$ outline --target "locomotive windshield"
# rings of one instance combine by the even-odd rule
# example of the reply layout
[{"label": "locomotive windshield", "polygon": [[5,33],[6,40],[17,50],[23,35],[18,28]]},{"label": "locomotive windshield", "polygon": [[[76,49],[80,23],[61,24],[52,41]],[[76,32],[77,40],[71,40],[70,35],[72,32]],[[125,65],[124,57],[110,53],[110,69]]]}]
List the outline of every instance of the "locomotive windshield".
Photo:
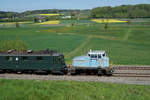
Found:
[{"label": "locomotive windshield", "polygon": [[63,64],[65,64],[64,59],[64,55],[60,55],[59,58],[60,62]]},{"label": "locomotive windshield", "polygon": [[99,53],[98,58],[101,58],[101,55]]},{"label": "locomotive windshield", "polygon": [[101,58],[105,56],[106,56],[105,52],[104,54],[88,54],[89,57],[94,58]]},{"label": "locomotive windshield", "polygon": [[91,58],[96,58],[100,59],[106,56],[105,51],[94,51],[90,50],[88,53],[88,56]]}]

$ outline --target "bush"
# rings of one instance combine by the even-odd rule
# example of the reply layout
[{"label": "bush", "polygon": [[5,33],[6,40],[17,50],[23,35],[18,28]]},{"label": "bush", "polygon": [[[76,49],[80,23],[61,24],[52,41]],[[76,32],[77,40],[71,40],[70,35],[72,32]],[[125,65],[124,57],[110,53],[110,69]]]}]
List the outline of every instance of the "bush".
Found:
[{"label": "bush", "polygon": [[17,38],[14,40],[4,40],[0,42],[0,50],[3,51],[7,51],[13,49],[18,50],[16,51],[25,50],[27,49],[27,45],[24,41]]},{"label": "bush", "polygon": [[17,21],[15,24],[16,28],[19,28],[20,26],[20,25]]}]

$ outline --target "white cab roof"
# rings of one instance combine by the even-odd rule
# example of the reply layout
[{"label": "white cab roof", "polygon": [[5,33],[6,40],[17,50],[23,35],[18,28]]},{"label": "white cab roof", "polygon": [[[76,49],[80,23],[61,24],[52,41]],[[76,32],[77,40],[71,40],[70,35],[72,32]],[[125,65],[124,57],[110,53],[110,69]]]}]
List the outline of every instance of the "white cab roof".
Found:
[{"label": "white cab roof", "polygon": [[90,54],[104,54],[105,52],[106,51],[101,51],[97,50],[93,51],[91,50],[87,53]]}]

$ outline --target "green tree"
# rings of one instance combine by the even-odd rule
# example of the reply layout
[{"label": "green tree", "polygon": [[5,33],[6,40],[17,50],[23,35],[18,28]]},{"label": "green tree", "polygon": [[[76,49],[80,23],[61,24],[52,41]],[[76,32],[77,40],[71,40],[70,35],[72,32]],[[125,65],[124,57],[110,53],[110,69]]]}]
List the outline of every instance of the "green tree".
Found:
[{"label": "green tree", "polygon": [[106,7],[108,6],[104,7],[97,7],[92,9],[90,13],[91,17],[94,18],[113,18],[111,17],[120,18],[149,18],[150,16],[150,12],[149,14],[150,8],[150,4],[140,4],[136,5],[125,5],[114,7],[108,7],[110,6]]},{"label": "green tree", "polygon": [[108,28],[108,23],[107,21],[104,25],[104,29],[107,30]]},{"label": "green tree", "polygon": [[17,21],[15,24],[16,28],[19,28],[20,26],[20,25]]},{"label": "green tree", "polygon": [[131,20],[127,20],[126,24],[127,23],[129,26],[131,24]]},{"label": "green tree", "polygon": [[39,19],[38,18],[34,18],[33,21],[34,23],[38,23],[39,21]]},{"label": "green tree", "polygon": [[75,18],[75,14],[76,16],[75,12],[72,12],[71,15],[71,19]]}]

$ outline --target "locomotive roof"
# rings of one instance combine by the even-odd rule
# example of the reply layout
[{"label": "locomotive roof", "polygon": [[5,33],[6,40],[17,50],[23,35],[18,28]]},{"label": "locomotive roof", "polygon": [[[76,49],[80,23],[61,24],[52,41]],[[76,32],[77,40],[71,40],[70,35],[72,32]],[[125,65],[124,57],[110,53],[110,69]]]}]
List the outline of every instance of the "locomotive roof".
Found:
[{"label": "locomotive roof", "polygon": [[91,50],[87,53],[90,54],[104,54],[106,52],[104,51],[97,51],[99,50],[95,51],[91,51]]},{"label": "locomotive roof", "polygon": [[24,51],[26,50],[22,51],[10,50],[6,51],[8,52],[0,52],[0,56],[55,56],[64,55],[62,54],[52,50],[44,50],[36,51],[28,50]]}]

